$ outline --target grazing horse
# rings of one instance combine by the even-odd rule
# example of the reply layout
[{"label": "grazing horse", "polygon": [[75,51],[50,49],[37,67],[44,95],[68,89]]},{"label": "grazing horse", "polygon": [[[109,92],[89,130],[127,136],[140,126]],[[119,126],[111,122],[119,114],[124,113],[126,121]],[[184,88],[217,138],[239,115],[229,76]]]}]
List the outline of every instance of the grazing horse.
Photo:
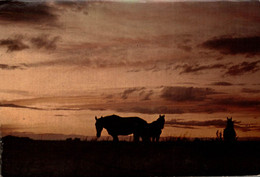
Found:
[{"label": "grazing horse", "polygon": [[234,122],[232,121],[232,117],[230,118],[227,117],[227,124],[225,129],[224,130],[224,141],[227,142],[234,142],[236,139],[236,133],[234,129]]},{"label": "grazing horse", "polygon": [[156,139],[156,142],[159,142],[159,139],[162,132],[162,130],[164,127],[165,119],[165,115],[160,115],[158,119],[157,120],[152,122],[147,125],[145,133],[146,139],[144,140],[149,141],[150,141],[151,138],[154,143]]},{"label": "grazing horse", "polygon": [[118,135],[125,135],[134,134],[134,141],[137,142],[138,142],[140,137],[144,138],[143,137],[144,132],[146,125],[147,127],[147,122],[144,120],[138,117],[122,117],[115,115],[109,115],[111,116],[107,116],[99,118],[95,117],[96,121],[96,125],[95,123],[97,133],[97,137],[100,137],[101,135],[102,129],[104,128],[107,130],[108,134],[112,136],[113,137],[113,141],[118,141]]}]

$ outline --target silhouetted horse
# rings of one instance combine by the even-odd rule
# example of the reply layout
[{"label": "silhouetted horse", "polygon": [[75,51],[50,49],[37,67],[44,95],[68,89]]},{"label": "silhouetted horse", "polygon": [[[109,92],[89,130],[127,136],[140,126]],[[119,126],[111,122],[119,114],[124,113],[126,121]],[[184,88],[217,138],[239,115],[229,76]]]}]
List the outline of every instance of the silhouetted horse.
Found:
[{"label": "silhouetted horse", "polygon": [[236,133],[234,129],[234,122],[232,121],[232,117],[229,119],[227,116],[227,124],[225,129],[224,130],[224,141],[227,142],[234,142],[236,139]]},{"label": "silhouetted horse", "polygon": [[125,135],[134,134],[134,141],[138,142],[140,137],[144,138],[143,137],[144,132],[146,125],[147,127],[147,122],[144,120],[138,117],[122,117],[115,115],[109,115],[111,116],[107,116],[99,118],[95,117],[96,121],[96,125],[97,137],[100,137],[102,129],[104,128],[107,130],[108,134],[112,136],[113,137],[113,141],[118,141],[118,135]]},{"label": "silhouetted horse", "polygon": [[164,128],[165,119],[165,115],[160,115],[158,119],[156,121],[152,121],[154,122],[148,124],[146,128],[145,135],[145,140],[150,142],[151,138],[154,143],[156,139],[156,142],[158,142],[161,134],[162,133],[162,129]]}]

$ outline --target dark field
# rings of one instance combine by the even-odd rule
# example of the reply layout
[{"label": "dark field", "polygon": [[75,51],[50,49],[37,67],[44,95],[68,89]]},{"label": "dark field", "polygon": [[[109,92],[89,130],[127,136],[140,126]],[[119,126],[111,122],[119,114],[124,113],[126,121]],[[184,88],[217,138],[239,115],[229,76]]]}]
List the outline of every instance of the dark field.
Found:
[{"label": "dark field", "polygon": [[26,139],[9,137],[3,139],[2,170],[3,177],[14,176],[46,177],[51,176],[55,177],[68,176],[158,176],[189,175],[253,175],[260,174],[260,141],[254,142],[237,142],[234,144],[226,144],[222,142],[214,141],[175,141],[155,143],[141,143],[123,142],[115,143],[108,141],[101,142],[71,141],[37,141]]}]

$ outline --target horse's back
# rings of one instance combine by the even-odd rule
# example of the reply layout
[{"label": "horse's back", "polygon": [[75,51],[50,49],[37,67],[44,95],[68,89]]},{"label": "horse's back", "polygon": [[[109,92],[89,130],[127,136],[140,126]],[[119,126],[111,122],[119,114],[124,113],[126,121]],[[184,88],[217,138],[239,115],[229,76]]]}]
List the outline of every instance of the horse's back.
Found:
[{"label": "horse's back", "polygon": [[121,117],[114,115],[110,116],[104,117],[106,124],[105,128],[108,130],[109,134],[113,134],[126,135],[131,134],[136,132],[140,132],[140,130],[144,129],[147,124],[148,123],[144,120],[138,117]]},{"label": "horse's back", "polygon": [[130,122],[137,123],[142,125],[146,125],[148,123],[146,121],[138,117],[124,117],[126,118],[121,118],[127,120]]}]

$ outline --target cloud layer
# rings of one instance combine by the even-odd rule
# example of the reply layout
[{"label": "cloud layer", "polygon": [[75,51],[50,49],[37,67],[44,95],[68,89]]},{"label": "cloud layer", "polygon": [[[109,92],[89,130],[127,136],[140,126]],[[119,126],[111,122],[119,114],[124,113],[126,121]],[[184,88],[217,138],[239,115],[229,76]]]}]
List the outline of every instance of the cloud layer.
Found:
[{"label": "cloud layer", "polygon": [[[14,107],[34,109],[51,110],[113,110],[118,112],[131,113],[130,112],[148,114],[173,114],[196,113],[206,113],[211,114],[219,112],[244,112],[259,113],[260,107],[260,102],[257,96],[250,98],[239,96],[234,96],[224,93],[218,92],[211,88],[181,87],[169,87],[155,88],[153,89],[149,88],[139,87],[127,88],[122,91],[118,90],[113,93],[102,93],[102,98],[105,98],[105,101],[94,103],[92,99],[97,100],[101,99],[97,96],[92,95],[91,99],[87,97],[82,96],[39,98],[26,100],[15,100],[7,102],[3,102],[0,106],[3,107]],[[38,106],[34,107],[30,105],[38,105],[38,102],[48,104],[59,102],[59,106],[55,107]],[[246,93],[255,94],[259,93],[259,90],[253,90],[243,89]],[[69,105],[64,104],[69,100],[73,100],[73,102]]]},{"label": "cloud layer", "polygon": [[0,40],[0,48],[1,46],[3,47],[7,47],[7,52],[19,51],[21,50],[28,49],[29,47],[29,46],[25,44],[22,40],[24,38],[20,37],[15,37],[17,38],[11,39],[12,38],[4,39]]},{"label": "cloud layer", "polygon": [[20,66],[14,65],[0,64],[0,69],[5,70],[11,70],[20,69],[24,69]]},{"label": "cloud layer", "polygon": [[[226,120],[220,119],[209,120],[201,121],[186,121],[182,119],[173,119],[166,121],[165,124],[172,127],[181,128],[186,128],[193,129],[205,127],[208,127],[223,128],[223,130],[226,126]],[[244,132],[253,131],[260,131],[260,126],[248,124],[245,124],[240,121],[234,121],[235,128],[236,130],[240,130]]]},{"label": "cloud layer", "polygon": [[30,3],[18,1],[11,1],[7,0],[5,1],[1,1],[0,8],[0,20],[5,21],[11,23],[16,23],[35,24],[40,25],[45,24],[52,25],[56,22],[57,18],[57,17],[54,13],[52,8],[48,5],[47,4],[38,2],[39,3]]},{"label": "cloud layer", "polygon": [[204,75],[207,71],[221,69],[222,72],[224,72],[223,76],[240,76],[246,74],[255,73],[259,71],[260,69],[260,65],[259,67],[260,60],[258,60],[256,61],[250,62],[246,61],[238,63],[239,64],[227,63],[222,63],[224,64],[218,63],[209,65],[191,64],[176,65],[175,68],[177,70],[181,70],[179,74],[202,74],[202,72],[202,71],[206,71],[205,72],[203,72]]},{"label": "cloud layer", "polygon": [[229,82],[214,82],[210,85],[221,86],[232,86],[233,84]]},{"label": "cloud layer", "polygon": [[185,87],[164,87],[164,89],[162,91],[161,98],[162,98],[169,101],[202,101],[206,99],[208,94],[209,95],[215,94],[218,93],[214,90],[210,88],[203,88]]},{"label": "cloud layer", "polygon": [[7,52],[15,52],[20,51],[31,48],[42,49],[42,48],[46,50],[55,50],[57,47],[57,43],[61,38],[60,36],[56,36],[50,37],[49,35],[45,34],[41,34],[41,35],[33,37],[25,37],[22,35],[16,35],[16,36],[5,39],[0,39],[0,47],[5,47],[7,48]]},{"label": "cloud layer", "polygon": [[[168,117],[180,117],[185,119],[172,122],[172,126],[179,126],[197,129],[204,127],[217,128],[223,125],[224,121],[220,121],[215,117],[233,114],[235,119],[245,122],[236,122],[236,126],[242,126],[246,132],[244,123],[259,122],[260,105],[259,84],[260,63],[259,56],[259,6],[257,2],[214,2],[206,3],[200,2],[170,3],[119,3],[80,1],[40,1],[30,2],[26,0],[18,1],[12,0],[0,1],[0,72],[1,76],[0,101],[0,109],[7,114],[2,116],[8,121],[22,119],[24,113],[36,121],[49,120],[63,120],[67,118],[73,124],[81,121],[76,121],[78,115],[88,121],[87,113],[117,113],[121,115],[132,115],[148,117],[160,114],[169,114]],[[250,130],[258,130],[252,124]],[[84,127],[84,131],[94,127]],[[203,122],[190,121],[195,119]],[[208,120],[211,116],[215,120]]]},{"label": "cloud layer", "polygon": [[228,68],[228,69],[225,74],[227,75],[234,76],[238,76],[248,73],[254,73],[260,70],[260,66],[258,65],[260,62],[260,60],[256,60],[258,61],[250,62],[243,62],[239,64],[234,65]]},{"label": "cloud layer", "polygon": [[30,42],[37,48],[39,49],[43,48],[47,50],[52,50],[56,49],[57,45],[56,44],[61,38],[58,36],[54,36],[53,38],[49,38],[49,36],[45,34],[43,34],[43,35],[31,38]]},{"label": "cloud layer", "polygon": [[179,73],[181,74],[188,73],[197,73],[201,71],[215,69],[221,69],[226,68],[226,65],[222,64],[205,65],[198,65],[200,64],[192,65],[187,64],[183,65],[178,65],[174,68],[177,69],[181,68],[183,70]]},{"label": "cloud layer", "polygon": [[229,54],[233,55],[238,54],[242,54],[253,55],[260,54],[260,37],[258,36],[253,36],[251,37],[223,37],[211,39],[207,41],[202,44],[203,47],[215,50],[217,50],[224,54]]}]

